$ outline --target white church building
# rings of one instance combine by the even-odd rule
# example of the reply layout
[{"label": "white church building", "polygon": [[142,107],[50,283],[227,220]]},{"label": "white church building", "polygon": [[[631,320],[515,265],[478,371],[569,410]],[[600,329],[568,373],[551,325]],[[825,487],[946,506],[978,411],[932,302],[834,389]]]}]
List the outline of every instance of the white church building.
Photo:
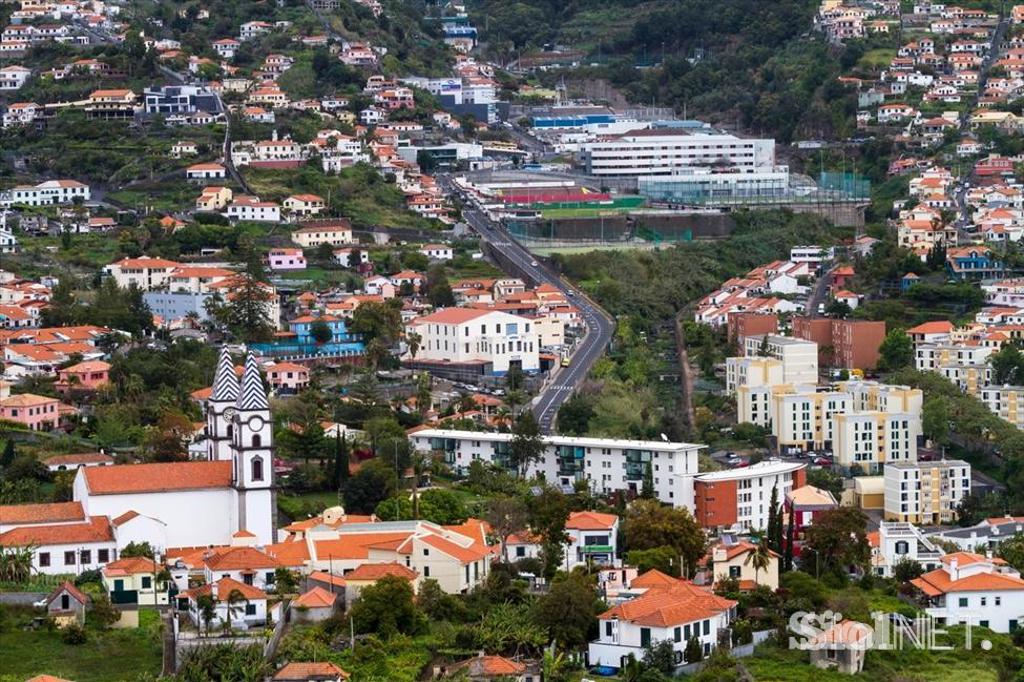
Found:
[{"label": "white church building", "polygon": [[188,547],[229,544],[233,534],[243,529],[255,535],[257,545],[268,545],[274,542],[274,510],[272,440],[272,425],[267,394],[254,356],[249,353],[240,381],[227,350],[222,350],[207,411],[206,461],[118,465],[80,468],[74,482],[74,500],[80,502],[86,515],[116,518],[130,512],[162,522],[166,538],[150,538],[155,549],[162,552],[169,547]]}]

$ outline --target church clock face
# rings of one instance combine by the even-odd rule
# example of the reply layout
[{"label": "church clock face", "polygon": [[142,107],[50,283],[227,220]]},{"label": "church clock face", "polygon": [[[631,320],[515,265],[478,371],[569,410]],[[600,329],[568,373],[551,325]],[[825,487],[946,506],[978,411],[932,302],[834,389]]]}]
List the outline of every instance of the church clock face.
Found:
[{"label": "church clock face", "polygon": [[224,417],[229,421],[233,420],[237,413],[237,409],[233,408],[229,408],[224,411]]},{"label": "church clock face", "polygon": [[262,428],[264,423],[262,419],[258,416],[254,416],[249,420],[248,424],[250,429],[254,431],[258,431]]}]

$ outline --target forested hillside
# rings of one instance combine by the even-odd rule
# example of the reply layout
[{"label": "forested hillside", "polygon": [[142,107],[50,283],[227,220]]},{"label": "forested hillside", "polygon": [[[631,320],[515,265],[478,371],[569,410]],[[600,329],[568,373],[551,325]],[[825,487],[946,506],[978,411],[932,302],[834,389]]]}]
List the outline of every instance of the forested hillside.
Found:
[{"label": "forested hillside", "polygon": [[605,77],[635,102],[668,106],[718,123],[739,124],[750,132],[772,134],[785,143],[796,137],[827,137],[850,134],[856,102],[835,79],[856,60],[857,47],[844,54],[830,47],[811,28],[818,3],[813,0],[627,0],[613,3],[606,0],[525,0],[513,4],[497,0],[476,0],[470,5],[489,51],[497,56],[555,44],[584,52],[586,67],[564,77]]}]

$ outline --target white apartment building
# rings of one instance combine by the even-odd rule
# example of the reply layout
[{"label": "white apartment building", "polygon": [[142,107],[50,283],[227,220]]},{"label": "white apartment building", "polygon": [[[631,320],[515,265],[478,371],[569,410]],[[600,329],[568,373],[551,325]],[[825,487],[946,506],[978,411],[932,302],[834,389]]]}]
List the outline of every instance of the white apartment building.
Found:
[{"label": "white apartment building", "polygon": [[884,465],[887,469],[896,463],[917,462],[917,439],[921,432],[920,417],[907,413],[894,413],[878,411],[868,411],[834,415],[832,450],[835,462],[839,467],[849,468],[855,465],[868,472],[875,472]]},{"label": "white apartment building", "polygon": [[179,263],[165,259],[142,256],[137,258],[126,258],[105,266],[104,272],[115,279],[119,287],[126,288],[133,285],[144,291],[162,288],[168,284],[172,273],[183,266]]},{"label": "white apartment building", "polygon": [[[773,334],[748,336],[744,340],[744,357],[759,357],[763,351],[766,357],[774,358],[783,362],[783,382],[790,384],[800,384],[815,385],[818,381],[818,348],[816,342]],[[767,336],[767,342],[763,341]]]},{"label": "white apartment building", "polygon": [[931,542],[917,527],[910,523],[881,521],[879,526],[877,547],[872,547],[872,556],[871,561],[873,573],[884,578],[892,577],[893,568],[899,562],[908,560],[917,562],[925,572],[933,570],[940,566],[940,560],[944,553],[940,548]]},{"label": "white apartment building", "polygon": [[413,320],[409,325],[409,331],[419,334],[421,341],[415,360],[450,363],[488,363],[492,374],[503,375],[513,366],[517,366],[527,373],[539,370],[539,339],[533,322],[528,318],[492,310],[460,308],[446,308]]},{"label": "white apartment building", "polygon": [[726,389],[728,393],[734,394],[739,386],[755,387],[764,386],[769,386],[786,383],[784,377],[784,369],[782,361],[774,358],[766,357],[729,357],[726,361]]},{"label": "white apartment building", "polygon": [[325,244],[329,244],[333,246],[343,246],[353,243],[353,235],[351,227],[345,222],[334,220],[315,222],[292,231],[291,238],[294,243],[304,248],[313,248]]},{"label": "white apartment building", "polygon": [[[648,466],[650,467],[656,495],[663,502],[676,506],[693,507],[694,476],[698,473],[698,451],[705,446],[697,444],[563,436],[545,436],[546,449],[540,460],[529,467],[528,474],[542,473],[546,480],[570,490],[577,481],[585,480],[595,493],[604,494],[620,491],[640,493]],[[445,462],[459,473],[465,473],[473,460],[507,467],[512,434],[438,429],[426,429],[410,434],[410,441],[415,449],[442,454]]]},{"label": "white apartment building", "polygon": [[943,460],[927,462],[893,462],[884,467],[884,519],[926,525],[948,524],[956,520],[958,507],[971,490],[971,465],[961,460]]},{"label": "white apartment building", "polygon": [[0,90],[17,90],[22,87],[31,75],[31,70],[19,65],[11,65],[0,68]]},{"label": "white apartment building", "polygon": [[281,222],[280,207],[276,202],[262,201],[255,197],[243,195],[236,195],[232,203],[227,207],[226,215],[229,219],[241,221],[266,222]]},{"label": "white apartment building", "polygon": [[1024,387],[1018,386],[984,386],[975,393],[990,411],[1019,428],[1024,427]]},{"label": "white apartment building", "polygon": [[668,176],[682,169],[706,168],[723,163],[742,173],[775,170],[774,139],[743,139],[733,135],[709,131],[660,128],[632,131],[611,140],[585,142],[580,145],[580,158],[589,174],[599,176]]},{"label": "white apartment building", "polygon": [[926,613],[937,619],[939,625],[952,625],[970,623],[1002,633],[1008,633],[1017,629],[1024,614],[1024,582],[1017,571],[1000,560],[967,552],[958,552],[942,556],[940,568],[922,575],[911,582],[927,601]]},{"label": "white apartment building", "polygon": [[974,366],[986,364],[988,357],[996,350],[992,347],[983,345],[921,343],[915,347],[915,368],[921,371],[938,371],[942,368],[950,366]]},{"label": "white apartment building", "polygon": [[60,204],[70,204],[77,198],[87,202],[91,197],[91,191],[89,186],[74,180],[61,179],[47,181],[34,185],[20,185],[0,194],[0,206],[24,205],[29,206],[40,206]]},{"label": "white apartment building", "polygon": [[795,263],[806,263],[818,267],[822,262],[833,260],[835,249],[832,247],[823,247],[815,245],[792,246],[789,260]]}]

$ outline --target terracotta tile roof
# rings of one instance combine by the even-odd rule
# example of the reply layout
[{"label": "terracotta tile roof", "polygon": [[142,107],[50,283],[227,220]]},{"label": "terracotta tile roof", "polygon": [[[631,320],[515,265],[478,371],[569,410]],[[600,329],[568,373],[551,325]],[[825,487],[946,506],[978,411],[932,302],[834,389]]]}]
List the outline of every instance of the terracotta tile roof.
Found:
[{"label": "terracotta tile roof", "polygon": [[75,521],[85,521],[85,515],[80,502],[61,502],[59,503],[25,504],[13,505],[0,505],[0,523],[7,525],[36,524]]},{"label": "terracotta tile roof", "polygon": [[102,570],[104,576],[110,577],[140,574],[152,574],[160,571],[160,565],[154,560],[147,557],[128,557],[119,559],[106,565]]},{"label": "terracotta tile roof", "polygon": [[336,576],[325,571],[315,571],[309,575],[309,579],[319,582],[336,586],[343,587],[347,585],[346,579]]},{"label": "terracotta tile roof", "polygon": [[522,675],[526,669],[525,664],[497,655],[479,655],[479,656],[454,664],[451,669],[456,671],[465,669],[471,679],[486,678],[501,678]]},{"label": "terracotta tile roof", "polygon": [[345,580],[349,582],[354,581],[375,581],[387,576],[396,576],[410,581],[414,580],[418,577],[418,573],[410,568],[397,563],[390,563],[372,564],[368,563],[362,564],[350,572],[345,575]]},{"label": "terracotta tile roof", "polygon": [[57,455],[42,460],[46,466],[72,465],[102,463],[108,464],[113,463],[114,458],[109,455],[101,453],[81,453],[77,454]]},{"label": "terracotta tile roof", "polygon": [[349,679],[350,675],[335,664],[328,662],[291,662],[282,667],[274,676],[273,680],[280,682],[306,682],[310,680],[335,680],[339,678]]},{"label": "terracotta tile roof", "polygon": [[205,562],[210,569],[219,571],[226,570],[248,570],[260,568],[276,568],[282,565],[277,559],[261,551],[251,547],[235,547],[209,557]]},{"label": "terracotta tile roof", "polygon": [[232,463],[228,461],[196,461],[188,462],[138,464],[98,467],[89,467],[83,470],[89,492],[94,495],[135,493],[218,488],[230,487],[232,474]]},{"label": "terracotta tile roof", "polygon": [[490,555],[489,550],[483,550],[474,544],[468,547],[463,547],[451,541],[441,537],[433,535],[427,535],[420,538],[423,542],[464,564],[486,558]]},{"label": "terracotta tile roof", "polygon": [[26,682],[72,682],[61,678],[46,674],[41,674],[43,675],[38,675],[27,680]]},{"label": "terracotta tile roof", "polygon": [[416,319],[410,323],[416,325],[429,323],[446,324],[461,324],[478,318],[488,314],[493,311],[487,310],[460,308],[446,308]]},{"label": "terracotta tile roof", "polygon": [[65,581],[47,596],[46,603],[48,604],[65,592],[66,592],[82,604],[88,604],[90,599],[86,594],[81,591],[70,581]]},{"label": "terracotta tile roof", "polygon": [[13,395],[4,400],[0,401],[0,406],[5,407],[29,407],[45,405],[58,402],[56,398],[31,394],[20,394],[18,395]]},{"label": "terracotta tile roof", "polygon": [[634,579],[630,584],[630,588],[674,587],[680,580],[670,576],[656,569],[651,569]]},{"label": "terracotta tile roof", "polygon": [[[757,545],[745,541],[741,541],[733,544],[724,546],[727,561],[744,554],[757,550]],[[721,542],[717,545],[712,546],[709,555],[716,549],[720,548]],[[777,558],[779,556],[776,552],[769,550],[770,555]]]},{"label": "terracotta tile roof", "polygon": [[383,532],[379,533],[368,533],[346,534],[336,539],[320,540],[315,542],[316,555],[321,561],[331,559],[367,559],[369,546],[396,540],[403,541],[409,537],[410,533],[406,532]]},{"label": "terracotta tile roof", "polygon": [[259,600],[268,598],[266,593],[259,589],[231,578],[222,578],[214,583],[205,585],[184,592],[179,596],[195,599],[204,595],[212,595],[216,601],[226,601],[233,590],[238,590],[246,600]]},{"label": "terracotta tile roof", "polygon": [[927,322],[916,326],[906,330],[906,334],[930,334],[949,333],[953,328],[953,323],[947,320],[939,321]]},{"label": "terracotta tile roof", "polygon": [[940,568],[924,574],[910,582],[926,594],[932,596],[956,592],[974,592],[1020,590],[1024,590],[1024,580],[1010,575],[995,573],[978,573],[955,580],[951,580],[948,572],[944,569]]},{"label": "terracotta tile roof", "polygon": [[804,506],[827,505],[836,505],[837,502],[831,492],[809,485],[793,490],[786,495],[792,504]]},{"label": "terracotta tile roof", "polygon": [[737,602],[720,597],[709,591],[684,581],[679,580],[672,588],[656,588],[650,589],[640,597],[615,606],[598,617],[603,620],[615,618],[643,626],[670,627],[709,618],[733,608]]},{"label": "terracotta tile roof", "polygon": [[813,638],[811,643],[820,644],[839,644],[848,645],[858,643],[866,639],[870,640],[873,636],[873,629],[864,623],[848,620],[843,620]]},{"label": "terracotta tile roof", "polygon": [[139,516],[138,511],[130,510],[125,512],[112,520],[113,526],[119,526]]},{"label": "terracotta tile roof", "polygon": [[565,526],[566,529],[579,530],[606,530],[611,528],[618,522],[618,518],[615,514],[610,514],[587,511],[571,512]]},{"label": "terracotta tile roof", "polygon": [[315,586],[291,602],[291,606],[295,607],[318,608],[329,608],[335,605],[336,595],[321,587]]},{"label": "terracotta tile roof", "polygon": [[4,546],[49,545],[61,545],[85,543],[111,542],[114,538],[110,524],[107,517],[96,516],[84,523],[68,524],[27,526],[10,530],[0,535],[0,545]]}]

